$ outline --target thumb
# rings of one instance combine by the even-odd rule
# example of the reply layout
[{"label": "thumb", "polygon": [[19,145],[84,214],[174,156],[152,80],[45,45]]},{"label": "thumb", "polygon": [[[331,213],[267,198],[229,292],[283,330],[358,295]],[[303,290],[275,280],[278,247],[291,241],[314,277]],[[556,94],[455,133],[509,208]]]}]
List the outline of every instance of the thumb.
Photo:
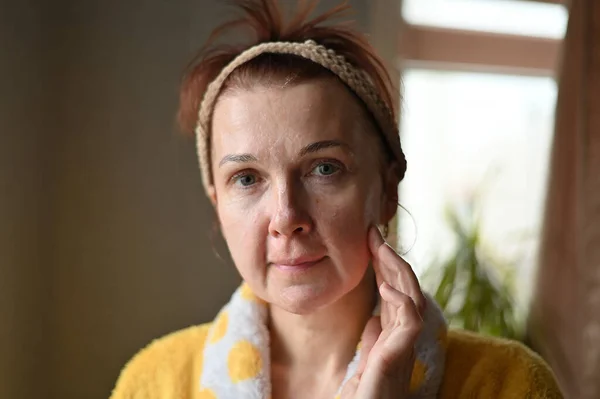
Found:
[{"label": "thumb", "polygon": [[380,318],[379,316],[373,316],[367,323],[361,337],[360,346],[361,344],[359,363],[356,373],[350,380],[348,380],[342,389],[340,397],[343,398],[354,398],[360,382],[361,377],[366,367],[368,357],[382,330]]},{"label": "thumb", "polygon": [[367,363],[368,357],[372,349],[380,335],[382,330],[381,321],[380,316],[373,316],[367,323],[363,332],[361,339],[360,359],[357,371],[357,375],[361,375],[364,371]]},{"label": "thumb", "polygon": [[358,388],[360,380],[360,375],[356,374],[349,380],[346,383],[343,387],[339,397],[343,399],[355,398]]}]

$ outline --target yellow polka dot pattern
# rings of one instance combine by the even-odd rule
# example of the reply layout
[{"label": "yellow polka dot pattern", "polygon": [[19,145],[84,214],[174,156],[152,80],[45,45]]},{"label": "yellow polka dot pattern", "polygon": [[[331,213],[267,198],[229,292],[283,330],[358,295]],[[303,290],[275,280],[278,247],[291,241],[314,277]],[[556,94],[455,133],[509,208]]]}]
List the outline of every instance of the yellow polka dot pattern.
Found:
[{"label": "yellow polka dot pattern", "polygon": [[418,390],[422,385],[425,380],[425,377],[427,369],[425,365],[421,361],[417,359],[415,362],[413,369],[410,386],[410,392],[414,392]]},{"label": "yellow polka dot pattern", "polygon": [[[206,342],[209,346],[214,345],[204,359],[219,365],[217,374],[203,374],[200,367],[201,384],[197,399],[220,399],[220,383],[234,384],[243,383],[239,388],[231,386],[233,390],[247,391],[248,387],[258,389],[265,366],[260,348],[268,344],[268,337],[263,337],[263,330],[258,329],[264,321],[265,314],[264,307],[265,302],[255,294],[247,283],[243,283],[228,306],[222,310],[209,331]],[[417,357],[414,364],[410,384],[410,393],[414,394],[436,383],[432,383],[428,380],[437,377],[438,370],[436,364],[430,365]],[[429,340],[427,348],[432,348],[436,350],[435,354],[445,350],[448,344],[447,329],[442,316],[440,316],[442,322],[431,323],[427,336]],[[347,373],[354,373],[357,363],[353,362],[350,366]],[[363,342],[358,341],[356,348],[358,354],[364,347]],[[248,317],[258,320],[254,322],[248,321]],[[334,399],[340,399],[339,393]]]},{"label": "yellow polka dot pattern", "polygon": [[217,396],[209,389],[201,388],[198,394],[198,399],[217,399]]},{"label": "yellow polka dot pattern", "polygon": [[216,343],[222,339],[225,335],[227,331],[228,323],[229,320],[227,311],[223,311],[219,316],[215,322],[209,341],[212,344]]},{"label": "yellow polka dot pattern", "polygon": [[256,377],[262,369],[262,361],[259,350],[253,344],[246,340],[242,340],[234,344],[228,355],[228,371],[232,382],[236,383]]}]

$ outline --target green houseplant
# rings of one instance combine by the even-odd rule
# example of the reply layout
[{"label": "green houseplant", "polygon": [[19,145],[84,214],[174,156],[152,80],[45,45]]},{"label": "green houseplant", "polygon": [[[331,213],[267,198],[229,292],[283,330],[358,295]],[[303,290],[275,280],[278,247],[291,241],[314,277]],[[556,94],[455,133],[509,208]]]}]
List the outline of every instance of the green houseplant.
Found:
[{"label": "green houseplant", "polygon": [[448,207],[446,211],[446,219],[456,240],[455,249],[446,259],[431,265],[424,276],[424,281],[428,286],[447,317],[451,326],[486,334],[520,340],[523,335],[523,324],[517,314],[514,296],[514,263],[499,260],[490,248],[485,246],[481,236],[480,220],[475,197],[459,207]]}]

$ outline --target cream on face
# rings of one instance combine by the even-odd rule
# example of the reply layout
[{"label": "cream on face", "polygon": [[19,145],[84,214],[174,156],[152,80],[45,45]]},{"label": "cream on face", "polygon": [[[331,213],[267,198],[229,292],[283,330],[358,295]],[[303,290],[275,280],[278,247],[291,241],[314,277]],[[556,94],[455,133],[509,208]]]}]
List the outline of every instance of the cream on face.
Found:
[{"label": "cream on face", "polygon": [[234,91],[223,95],[215,107],[212,132],[212,166],[216,197],[216,207],[223,233],[236,266],[244,279],[258,296],[291,312],[306,313],[337,300],[357,286],[368,267],[367,229],[371,224],[380,222],[382,202],[382,184],[377,137],[363,121],[360,105],[342,84],[332,79],[310,81],[284,88],[260,87],[247,91]]}]

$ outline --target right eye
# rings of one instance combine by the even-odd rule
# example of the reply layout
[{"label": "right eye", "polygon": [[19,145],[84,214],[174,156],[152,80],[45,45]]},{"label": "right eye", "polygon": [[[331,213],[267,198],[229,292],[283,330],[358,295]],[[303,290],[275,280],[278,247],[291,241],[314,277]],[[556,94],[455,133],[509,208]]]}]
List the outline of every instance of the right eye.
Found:
[{"label": "right eye", "polygon": [[243,172],[233,176],[233,178],[232,179],[234,183],[241,186],[245,188],[253,185],[257,182],[258,178],[254,174],[247,172]]}]

